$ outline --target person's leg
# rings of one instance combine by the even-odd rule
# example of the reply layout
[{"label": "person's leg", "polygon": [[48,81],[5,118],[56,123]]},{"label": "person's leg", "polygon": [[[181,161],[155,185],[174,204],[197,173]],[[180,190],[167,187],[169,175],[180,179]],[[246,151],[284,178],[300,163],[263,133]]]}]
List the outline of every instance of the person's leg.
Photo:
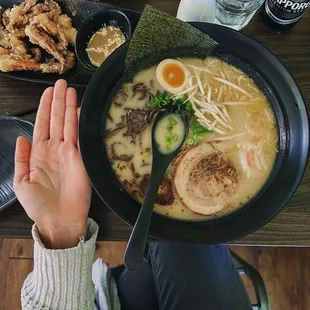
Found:
[{"label": "person's leg", "polygon": [[123,266],[116,269],[112,270],[112,274],[116,280],[121,307],[122,310],[159,310],[155,287],[152,271],[148,262],[144,259],[142,266],[138,269],[134,271],[129,271]]},{"label": "person's leg", "polygon": [[244,286],[230,255],[228,248],[224,245],[206,246],[192,246],[169,243],[150,243],[149,252],[149,260],[152,268],[160,310],[201,310],[247,310],[252,309]]}]

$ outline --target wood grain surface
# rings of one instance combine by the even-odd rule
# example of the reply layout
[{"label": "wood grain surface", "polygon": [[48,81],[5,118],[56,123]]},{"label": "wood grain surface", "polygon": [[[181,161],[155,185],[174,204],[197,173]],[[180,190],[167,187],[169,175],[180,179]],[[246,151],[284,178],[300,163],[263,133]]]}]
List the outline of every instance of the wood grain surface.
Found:
[{"label": "wood grain surface", "polygon": [[255,268],[256,268],[262,277],[266,288],[271,310],[306,310],[310,309],[310,304],[309,291],[310,287],[309,282],[309,268],[310,248],[294,248],[272,247],[250,247],[230,246],[230,248],[242,258]]},{"label": "wood grain surface", "polygon": [[[27,239],[0,238],[0,310],[21,310],[21,287],[27,276],[33,269],[33,240]],[[109,267],[112,268],[123,264],[123,256],[127,242],[120,242],[102,241],[96,243],[96,250],[94,260],[101,257]]]},{"label": "wood grain surface", "polygon": [[[310,310],[310,295],[309,297],[310,284],[308,280],[310,271],[310,248],[251,247],[229,246],[232,250],[258,270],[262,277],[266,287],[271,310]],[[33,270],[33,241],[24,239],[0,239],[0,310],[20,310],[20,290],[26,277]],[[122,265],[126,242],[118,242],[102,241],[97,243],[95,258],[103,258],[106,263],[111,267]],[[253,304],[256,300],[252,284],[248,277],[241,276],[245,283],[247,292]]]},{"label": "wood grain surface", "polygon": [[[242,32],[257,40],[278,56],[293,76],[301,90],[308,107],[310,103],[310,41],[309,37],[310,9],[295,27],[289,33],[279,34],[268,28],[257,14],[246,28]],[[304,246],[310,246],[310,171],[308,167],[297,191],[286,207],[270,222],[261,229],[235,242],[239,244],[254,244]],[[37,106],[42,92],[45,87],[43,85],[19,81],[0,76],[0,115],[6,115],[25,109]],[[129,226],[112,213],[100,200],[94,193],[90,214],[100,225],[99,240],[127,240],[131,230]],[[0,236],[15,237],[30,237],[30,228],[32,223],[27,216],[17,201],[0,214]],[[179,1],[175,0],[170,1],[162,0],[117,0],[108,2],[113,5],[140,10],[148,3],[170,14],[176,14]],[[79,88],[78,93],[80,102],[83,95],[84,88]],[[34,114],[27,118],[34,121]],[[98,3],[98,7],[103,4]],[[76,4],[75,0],[71,2]]]}]

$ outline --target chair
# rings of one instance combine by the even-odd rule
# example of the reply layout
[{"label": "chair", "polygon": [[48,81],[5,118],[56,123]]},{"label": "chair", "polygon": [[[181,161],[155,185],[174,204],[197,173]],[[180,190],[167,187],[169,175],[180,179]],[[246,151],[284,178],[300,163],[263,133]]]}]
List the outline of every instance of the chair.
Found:
[{"label": "chair", "polygon": [[234,252],[230,250],[230,252],[232,256],[237,267],[237,269],[240,275],[246,275],[251,281],[254,288],[255,293],[256,297],[256,304],[252,304],[252,309],[255,310],[269,310],[269,304],[266,289],[262,278],[258,271],[235,253]]}]

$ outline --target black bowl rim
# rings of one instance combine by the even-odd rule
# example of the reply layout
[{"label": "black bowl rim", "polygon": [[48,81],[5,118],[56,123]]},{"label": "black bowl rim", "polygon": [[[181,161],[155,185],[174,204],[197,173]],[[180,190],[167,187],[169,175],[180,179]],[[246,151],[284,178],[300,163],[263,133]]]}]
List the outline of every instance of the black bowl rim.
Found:
[{"label": "black bowl rim", "polygon": [[88,70],[94,72],[95,72],[100,68],[98,68],[94,66],[89,62],[87,65],[81,57],[81,52],[79,48],[78,49],[79,44],[78,43],[81,39],[81,35],[83,32],[88,23],[102,15],[112,12],[120,15],[124,17],[128,25],[129,30],[127,34],[128,38],[129,41],[132,35],[132,26],[130,21],[127,15],[122,11],[123,10],[111,8],[113,9],[106,9],[102,10],[86,19],[79,28],[77,34],[76,33],[75,47],[74,45],[76,55],[81,64]]},{"label": "black bowl rim", "polygon": [[[195,237],[191,236],[184,237],[174,234],[173,238],[171,235],[163,235],[162,232],[153,233],[150,229],[150,235],[160,239],[165,239],[170,241],[199,243],[215,243],[228,241],[242,237],[252,232],[265,224],[281,211],[296,190],[301,180],[306,167],[306,165],[309,149],[309,129],[308,118],[303,97],[296,83],[288,71],[277,57],[260,43],[249,37],[236,31],[218,25],[201,23],[190,23],[202,30],[199,26],[203,27],[204,24],[210,29],[221,28],[221,31],[231,32],[238,36],[235,39],[245,39],[251,45],[255,45],[259,48],[260,52],[272,60],[276,61],[276,65],[280,71],[282,71],[283,76],[292,89],[292,94],[294,98],[297,98],[297,103],[294,104],[298,106],[298,110],[306,113],[300,113],[301,119],[305,130],[302,134],[302,144],[300,145],[302,149],[302,156],[299,163],[298,172],[293,181],[290,190],[290,195],[286,194],[284,198],[281,199],[281,207],[274,207],[274,211],[269,213],[265,220],[242,232],[232,232],[231,236],[226,236],[225,239],[216,237],[213,239],[207,238],[203,241],[200,237],[198,242]],[[130,225],[133,225],[134,220],[125,217],[122,213],[122,209],[109,206],[108,200],[112,200],[101,196],[100,191],[96,189],[96,182],[93,182],[94,187],[101,198],[110,208],[114,212]],[[85,162],[86,169],[88,170],[87,157],[87,150],[83,150],[84,143],[83,139],[80,139],[81,149],[83,159]],[[83,117],[79,128],[80,132],[80,136],[85,133],[83,130]],[[91,83],[90,83],[83,100],[83,104],[87,97],[91,87]],[[170,224],[175,223],[177,220],[170,220]],[[88,171],[92,180],[92,172]],[[113,59],[117,59],[115,54]],[[207,222],[197,222],[203,224]],[[219,219],[216,223],[222,220]],[[169,223],[169,220],[164,222]],[[82,113],[83,111],[83,105],[82,106]]]}]

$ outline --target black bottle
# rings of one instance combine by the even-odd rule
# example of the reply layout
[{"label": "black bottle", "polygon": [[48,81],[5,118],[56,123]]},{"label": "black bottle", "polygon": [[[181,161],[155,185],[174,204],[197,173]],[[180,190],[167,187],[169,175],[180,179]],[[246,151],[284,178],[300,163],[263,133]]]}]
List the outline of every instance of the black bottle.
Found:
[{"label": "black bottle", "polygon": [[300,19],[306,11],[310,5],[310,0],[266,0],[262,12],[265,23],[270,27],[278,31],[283,31],[291,29]]}]

